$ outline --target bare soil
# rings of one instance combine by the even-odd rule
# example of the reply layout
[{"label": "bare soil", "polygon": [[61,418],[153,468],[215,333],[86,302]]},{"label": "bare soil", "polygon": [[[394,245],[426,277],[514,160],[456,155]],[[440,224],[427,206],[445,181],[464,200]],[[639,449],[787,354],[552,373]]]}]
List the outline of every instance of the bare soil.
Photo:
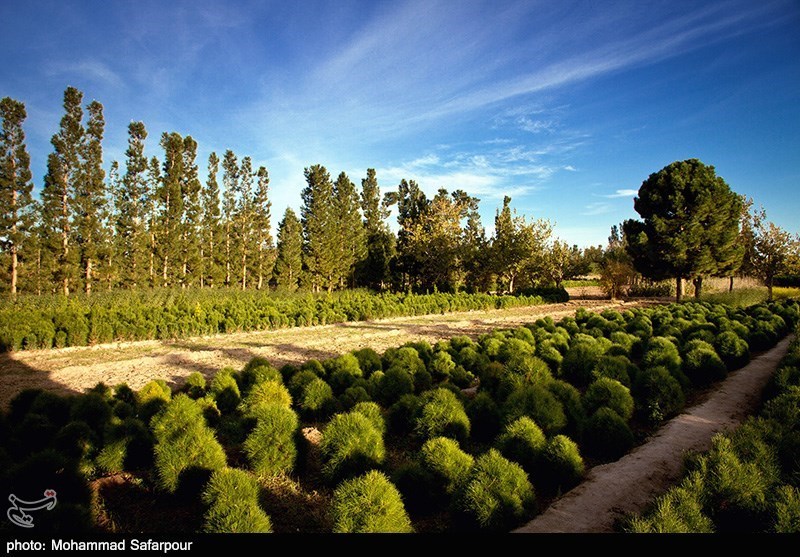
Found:
[{"label": "bare soil", "polygon": [[13,395],[26,388],[38,388],[65,393],[82,392],[100,382],[112,386],[124,383],[137,390],[152,379],[163,379],[174,386],[182,385],[189,373],[197,371],[209,378],[225,365],[238,369],[255,356],[264,357],[277,367],[287,364],[298,364],[313,358],[320,360],[369,346],[379,352],[407,342],[425,340],[432,343],[459,335],[474,337],[494,329],[522,325],[547,315],[557,318],[573,314],[580,306],[595,311],[630,308],[642,304],[607,300],[581,299],[562,303],[501,310],[463,312],[347,323],[322,326],[228,334],[169,341],[148,341],[115,343],[85,347],[0,353],[0,408],[6,408]]},{"label": "bare soil", "polygon": [[704,451],[710,447],[714,433],[732,429],[755,411],[761,400],[761,393],[775,370],[780,359],[786,354],[791,338],[787,337],[771,350],[755,358],[745,367],[732,373],[710,393],[706,400],[671,420],[644,443],[617,461],[592,468],[583,482],[550,505],[546,511],[515,532],[522,533],[586,533],[612,532],[616,522],[630,513],[641,512],[652,499],[665,491],[680,478],[686,451]]}]

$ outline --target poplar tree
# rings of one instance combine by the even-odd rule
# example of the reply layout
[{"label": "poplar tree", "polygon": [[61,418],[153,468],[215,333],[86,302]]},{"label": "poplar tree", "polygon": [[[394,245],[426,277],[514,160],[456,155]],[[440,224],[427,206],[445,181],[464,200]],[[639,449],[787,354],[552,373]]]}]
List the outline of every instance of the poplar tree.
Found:
[{"label": "poplar tree", "polygon": [[24,104],[5,96],[0,103],[0,246],[9,257],[10,293],[12,297],[17,295],[20,255],[24,250],[34,222],[33,213],[35,205],[31,195],[33,185],[31,181],[30,159],[25,142],[25,136],[22,125],[27,116]]},{"label": "poplar tree", "polygon": [[268,279],[271,274],[275,259],[273,240],[271,233],[271,202],[269,198],[269,175],[267,169],[261,165],[256,173],[256,188],[254,197],[253,218],[253,234],[256,253],[254,270],[257,281],[256,287],[260,290],[265,287],[265,278]]},{"label": "poplar tree", "polygon": [[219,166],[219,159],[214,151],[209,155],[208,166],[208,178],[202,192],[202,237],[201,252],[202,270],[200,278],[200,286],[214,287],[219,285],[221,281],[220,266],[221,260],[219,251],[220,245],[220,211],[219,188],[217,177]]},{"label": "poplar tree", "polygon": [[302,192],[301,220],[304,234],[304,259],[312,289],[317,292],[324,287],[330,293],[338,281],[337,271],[339,267],[337,259],[339,252],[335,245],[339,239],[336,228],[336,217],[334,213],[334,191],[328,171],[322,165],[315,165],[304,169],[307,185]]},{"label": "poplar tree", "polygon": [[302,265],[303,233],[301,224],[292,208],[287,208],[279,225],[277,233],[277,256],[275,264],[275,277],[277,288],[281,290],[295,291],[298,287],[301,275]]},{"label": "poplar tree", "polygon": [[395,238],[384,221],[390,215],[386,204],[382,199],[375,169],[369,168],[366,177],[361,181],[361,207],[364,218],[364,225],[366,248],[366,254],[360,266],[359,276],[361,281],[372,288],[382,290],[386,288],[391,278],[391,268],[390,263],[394,257],[396,252]]},{"label": "poplar tree", "polygon": [[250,156],[245,156],[242,160],[236,191],[236,206],[234,218],[235,244],[234,252],[238,270],[238,281],[242,290],[246,290],[248,275],[248,264],[253,254],[252,244],[253,232],[253,181],[254,175]]},{"label": "poplar tree", "polygon": [[684,278],[693,280],[695,287],[695,297],[700,298],[703,276],[732,272],[733,262],[742,258],[743,246],[738,242],[742,200],[715,171],[714,167],[703,163],[697,159],[674,162],[648,177],[642,184],[634,201],[634,207],[643,220],[628,220],[623,224],[624,234],[628,241],[627,248],[637,270],[646,277],[657,280],[672,278],[676,280],[677,301],[682,298]]},{"label": "poplar tree", "polygon": [[85,294],[91,294],[94,277],[97,272],[97,265],[107,243],[105,224],[107,213],[105,179],[105,172],[102,167],[103,159],[102,142],[105,124],[103,114],[103,105],[95,100],[87,106],[89,118],[80,155],[82,159],[76,183],[72,192],[73,226],[75,245],[79,253]]},{"label": "poplar tree", "polygon": [[147,263],[147,279],[151,287],[156,287],[159,283],[159,274],[157,268],[158,251],[157,238],[159,231],[159,214],[158,197],[161,186],[161,164],[158,158],[154,156],[150,159],[147,169],[143,202],[143,219],[145,223],[146,241],[145,251]]}]

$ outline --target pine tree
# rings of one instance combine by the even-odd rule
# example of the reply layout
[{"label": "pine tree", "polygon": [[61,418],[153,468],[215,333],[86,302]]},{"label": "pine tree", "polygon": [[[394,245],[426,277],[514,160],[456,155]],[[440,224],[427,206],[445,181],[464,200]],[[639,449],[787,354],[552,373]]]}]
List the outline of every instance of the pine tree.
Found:
[{"label": "pine tree", "polygon": [[223,214],[224,263],[225,277],[225,286],[232,286],[232,281],[233,249],[234,245],[234,222],[236,210],[236,192],[239,187],[239,167],[236,155],[231,150],[227,150],[223,159],[223,183],[224,187],[222,208]]},{"label": "pine tree", "polygon": [[20,254],[24,252],[34,220],[33,213],[35,205],[31,195],[33,185],[31,181],[30,159],[25,142],[25,136],[22,125],[27,116],[24,104],[5,96],[0,102],[0,180],[0,245],[5,253],[9,254],[10,280],[10,293],[12,297],[17,295]]},{"label": "pine tree", "polygon": [[301,224],[291,208],[287,208],[282,221],[279,224],[277,235],[277,256],[275,264],[275,276],[277,288],[281,290],[295,291],[298,287],[301,275],[302,265],[303,232]]},{"label": "pine tree", "polygon": [[332,223],[338,240],[333,246],[338,253],[336,259],[337,264],[334,272],[340,287],[345,286],[347,279],[352,276],[356,263],[360,262],[366,255],[366,247],[364,229],[360,213],[360,207],[359,198],[355,186],[345,173],[341,172],[333,186],[334,208]]},{"label": "pine tree", "polygon": [[148,161],[144,154],[145,141],[148,133],[143,122],[131,122],[128,127],[128,147],[126,151],[126,161],[125,172],[115,193],[115,256],[119,282],[120,286],[132,288],[145,284],[148,276],[149,254],[150,250],[147,226],[147,219],[150,214],[148,207],[153,202],[148,193],[146,173],[148,169]]},{"label": "pine tree", "polygon": [[181,228],[183,217],[183,203],[181,186],[183,179],[184,144],[182,136],[176,132],[168,133],[164,132],[161,139],[161,146],[164,150],[164,157],[161,182],[157,195],[159,214],[157,241],[158,260],[160,264],[162,284],[166,286],[173,284],[182,278],[181,271]]},{"label": "pine tree", "polygon": [[490,248],[478,209],[479,199],[470,197],[467,203],[468,207],[466,225],[463,230],[462,237],[462,252],[461,257],[465,273],[465,282],[468,289],[485,292],[490,290],[492,281]]},{"label": "pine tree", "polygon": [[246,290],[248,274],[248,264],[252,256],[253,220],[253,181],[254,175],[250,156],[245,156],[242,160],[237,187],[234,191],[236,196],[236,206],[234,218],[235,242],[234,252],[239,271],[238,278],[242,290]]},{"label": "pine tree", "polygon": [[102,167],[103,159],[102,142],[105,124],[103,116],[103,105],[94,100],[87,107],[89,118],[80,155],[81,159],[79,177],[72,192],[71,204],[73,208],[73,229],[76,249],[79,251],[85,294],[91,294],[94,277],[97,272],[97,266],[107,239],[105,225],[107,211],[105,185],[105,172]]},{"label": "pine tree", "polygon": [[260,290],[265,287],[265,279],[271,275],[275,257],[273,241],[271,234],[271,202],[269,198],[269,177],[267,169],[261,165],[256,173],[256,189],[254,199],[253,233],[256,255],[255,259],[256,263],[254,269],[257,280],[256,288]]},{"label": "pine tree", "polygon": [[[159,232],[160,221],[158,201],[158,197],[162,182],[161,171],[161,164],[158,158],[154,156],[150,160],[147,168],[143,204],[143,217],[145,224],[145,239],[146,245],[144,249],[147,267],[146,272],[147,279],[151,287],[155,287],[160,283],[156,264],[158,256],[157,236]],[[146,270],[143,264],[142,271]]]},{"label": "pine tree", "polygon": [[201,287],[207,286],[211,287],[218,286],[221,282],[220,266],[221,260],[219,251],[220,245],[220,211],[219,188],[217,177],[219,166],[219,160],[216,153],[212,152],[209,157],[208,166],[208,178],[202,193],[202,242],[201,249],[202,271],[200,279]]},{"label": "pine tree", "polygon": [[107,220],[105,224],[108,237],[108,243],[104,248],[101,257],[101,267],[99,273],[99,280],[105,283],[106,290],[110,290],[119,283],[120,276],[117,232],[116,228],[119,218],[117,206],[117,200],[121,198],[122,184],[120,173],[119,164],[116,160],[112,160],[109,169],[106,205],[109,209],[106,216]]},{"label": "pine tree", "polygon": [[705,165],[697,159],[674,162],[644,180],[634,201],[634,207],[644,220],[626,220],[623,226],[628,243],[628,251],[637,270],[646,277],[658,280],[669,278],[676,279],[678,301],[683,297],[683,279],[693,279],[695,286],[695,297],[700,297],[703,277],[730,271],[737,259],[741,262],[742,248],[738,243],[742,201],[739,195],[731,191],[727,183],[716,175],[714,167]]},{"label": "pine tree", "polygon": [[202,209],[200,201],[200,192],[202,187],[199,179],[196,161],[197,143],[190,135],[183,139],[183,173],[181,181],[181,195],[183,202],[183,213],[181,225],[181,254],[183,259],[182,263],[181,282],[183,287],[199,284],[201,239],[200,230],[202,215]]},{"label": "pine tree", "polygon": [[410,238],[411,231],[415,229],[430,203],[416,182],[402,179],[396,192],[388,192],[385,197],[385,203],[387,207],[397,204],[398,215],[396,220],[400,226],[397,241],[397,266],[402,276],[403,287],[410,287],[417,286],[422,273],[419,267],[417,258],[411,253]]},{"label": "pine tree", "polygon": [[83,111],[81,106],[83,94],[73,87],[68,87],[64,94],[64,105],[65,114],[61,119],[59,132],[53,136],[51,142],[55,150],[48,159],[48,173],[46,177],[42,195],[43,202],[48,205],[41,210],[48,212],[50,229],[45,230],[47,248],[51,251],[51,256],[54,261],[54,281],[63,295],[68,295],[76,274],[76,256],[71,244],[72,199],[80,176],[82,146],[85,132],[82,123]]},{"label": "pine tree", "polygon": [[336,233],[336,217],[334,213],[335,202],[333,186],[328,171],[322,165],[314,165],[304,170],[307,185],[302,192],[301,220],[304,234],[304,259],[312,289],[317,292],[324,287],[330,293],[338,281],[337,271],[338,267],[337,256],[339,255],[336,245],[339,239]]}]

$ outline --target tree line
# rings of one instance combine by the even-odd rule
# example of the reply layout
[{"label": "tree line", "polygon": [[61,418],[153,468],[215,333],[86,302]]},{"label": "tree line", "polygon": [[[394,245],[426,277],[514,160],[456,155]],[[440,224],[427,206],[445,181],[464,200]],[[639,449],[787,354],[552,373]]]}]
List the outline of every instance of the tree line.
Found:
[{"label": "tree line", "polygon": [[[514,292],[537,285],[560,285],[564,280],[588,273],[603,253],[599,247],[582,250],[554,238],[552,225],[544,219],[529,220],[515,213],[507,196],[495,217],[495,234],[488,238],[478,212],[479,200],[463,191],[440,190],[430,199],[415,181],[402,180],[397,188],[382,195],[375,170],[368,169],[359,189],[343,171],[334,179],[322,164],[306,168],[299,215],[287,207],[277,227],[277,238],[273,240],[269,173],[263,165],[255,168],[251,156],[238,157],[232,150],[211,154],[203,169],[197,159],[197,143],[191,136],[167,131],[159,137],[162,158],[144,155],[148,134],[144,122],[130,122],[124,161],[111,161],[108,174],[103,167],[104,106],[95,100],[83,106],[83,92],[69,86],[64,93],[64,114],[55,133],[39,198],[35,199],[23,125],[26,115],[24,103],[7,97],[0,101],[0,242],[2,246],[2,288],[13,296],[20,292],[40,294],[150,287],[189,287],[329,291],[351,287],[369,287],[377,290],[454,291],[461,290]],[[393,209],[397,211],[398,234],[391,232],[387,220]]]}]

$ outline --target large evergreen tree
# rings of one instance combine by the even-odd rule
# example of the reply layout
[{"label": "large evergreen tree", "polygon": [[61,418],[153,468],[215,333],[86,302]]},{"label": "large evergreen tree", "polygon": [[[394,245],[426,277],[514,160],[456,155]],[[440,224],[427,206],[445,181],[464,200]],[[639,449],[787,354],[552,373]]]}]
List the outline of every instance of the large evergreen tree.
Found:
[{"label": "large evergreen tree", "polygon": [[316,292],[325,287],[329,293],[338,283],[337,272],[339,268],[337,258],[340,254],[336,244],[339,240],[336,228],[336,223],[334,190],[328,171],[322,165],[315,165],[305,169],[304,173],[307,185],[302,192],[301,220],[304,234],[304,259],[312,289]]},{"label": "large evergreen tree", "polygon": [[105,172],[102,167],[103,159],[102,142],[105,125],[103,114],[103,105],[95,100],[86,107],[89,116],[81,152],[81,161],[78,179],[72,192],[73,226],[75,245],[79,252],[85,294],[91,294],[93,280],[98,271],[98,261],[103,254],[107,244],[108,236],[105,226],[107,215]]},{"label": "large evergreen tree", "polygon": [[419,280],[421,276],[421,270],[419,266],[419,261],[412,252],[412,231],[418,227],[422,218],[430,203],[424,193],[415,181],[402,179],[396,191],[385,194],[385,205],[388,207],[397,204],[397,221],[400,227],[397,240],[397,254],[396,263],[397,269],[401,275],[401,283],[404,288],[419,286]]},{"label": "large evergreen tree", "polygon": [[367,172],[366,178],[362,179],[361,203],[366,247],[366,254],[359,266],[359,281],[369,287],[381,290],[386,288],[391,279],[391,262],[396,253],[395,238],[384,221],[390,213],[382,199],[375,169],[369,168]]},{"label": "large evergreen tree", "polygon": [[279,225],[277,235],[277,256],[274,269],[276,285],[279,290],[296,291],[299,285],[302,269],[303,232],[301,223],[291,208],[287,208]]},{"label": "large evergreen tree", "polygon": [[269,198],[269,175],[267,169],[261,165],[256,173],[256,188],[254,197],[253,218],[253,234],[255,249],[255,259],[254,272],[256,280],[256,287],[260,290],[266,286],[265,280],[271,275],[275,257],[273,241],[271,233],[271,202]]},{"label": "large evergreen tree", "polygon": [[131,122],[128,127],[128,147],[126,151],[125,172],[115,190],[115,257],[120,286],[133,287],[145,285],[148,278],[148,268],[151,262],[152,244],[148,235],[148,219],[152,214],[152,195],[148,195],[148,185],[147,181],[148,161],[144,153],[147,132],[143,122]]},{"label": "large evergreen tree", "polygon": [[181,195],[183,202],[183,213],[181,223],[181,240],[180,244],[182,260],[181,283],[184,287],[199,284],[201,271],[200,254],[202,240],[200,230],[202,215],[202,208],[200,200],[200,193],[202,186],[199,178],[196,160],[197,148],[197,142],[190,136],[186,136],[183,141],[183,172],[181,182]]},{"label": "large evergreen tree", "polygon": [[157,245],[158,260],[161,268],[161,279],[164,286],[175,284],[181,277],[180,269],[181,259],[181,230],[184,209],[182,195],[182,185],[184,170],[184,144],[182,136],[176,132],[170,133],[165,132],[161,139],[161,145],[164,150],[164,157],[160,187],[156,197],[158,202],[159,212],[158,232],[156,241]]},{"label": "large evergreen tree", "polygon": [[214,151],[209,155],[208,166],[208,177],[202,193],[202,240],[201,249],[202,271],[199,285],[213,287],[222,284],[223,277],[221,270],[222,259],[220,251],[221,240],[219,187],[217,177],[219,166],[219,159]]},{"label": "large evergreen tree", "polygon": [[[349,278],[353,277],[356,264],[364,258],[366,251],[364,227],[361,219],[359,197],[354,184],[345,173],[341,172],[333,186],[333,203],[334,203],[332,224],[338,241],[333,244],[333,248],[338,252],[335,259],[337,263],[335,271],[340,288],[346,286]],[[354,286],[352,279],[349,285]]]},{"label": "large evergreen tree", "polygon": [[237,187],[235,190],[236,204],[234,219],[235,241],[234,252],[238,270],[238,281],[242,290],[247,289],[248,265],[253,256],[253,217],[254,213],[253,194],[253,180],[254,176],[251,157],[245,156],[242,161],[239,173],[239,179],[236,183]]},{"label": "large evergreen tree", "polygon": [[20,255],[24,248],[34,222],[33,215],[34,203],[31,196],[33,185],[31,181],[30,159],[25,142],[25,136],[22,125],[27,115],[24,104],[5,96],[0,102],[0,244],[4,253],[8,255],[10,294],[16,296],[18,288],[18,278]]},{"label": "large evergreen tree", "polygon": [[703,277],[731,271],[731,262],[742,257],[742,246],[737,244],[742,203],[741,197],[733,192],[722,178],[716,175],[714,167],[705,165],[697,159],[674,162],[644,180],[634,201],[634,207],[644,220],[627,220],[623,225],[629,252],[637,270],[646,277],[657,280],[676,278],[678,301],[683,296],[683,279],[692,279],[695,285],[695,297],[700,297]]},{"label": "large evergreen tree", "polygon": [[46,214],[44,233],[44,245],[50,253],[50,258],[53,264],[53,279],[59,289],[64,295],[68,295],[77,273],[77,259],[71,244],[72,233],[71,228],[73,207],[71,203],[81,171],[81,154],[85,131],[82,122],[83,114],[82,105],[83,93],[72,87],[65,89],[63,106],[65,113],[61,120],[59,131],[50,139],[55,151],[48,157],[48,170],[42,194],[42,212]]},{"label": "large evergreen tree", "polygon": [[237,156],[230,150],[226,150],[223,160],[223,184],[224,188],[222,205],[223,217],[223,251],[224,283],[227,287],[232,285],[232,269],[234,262],[234,222],[236,211],[236,192],[239,187],[238,183],[240,171]]}]

